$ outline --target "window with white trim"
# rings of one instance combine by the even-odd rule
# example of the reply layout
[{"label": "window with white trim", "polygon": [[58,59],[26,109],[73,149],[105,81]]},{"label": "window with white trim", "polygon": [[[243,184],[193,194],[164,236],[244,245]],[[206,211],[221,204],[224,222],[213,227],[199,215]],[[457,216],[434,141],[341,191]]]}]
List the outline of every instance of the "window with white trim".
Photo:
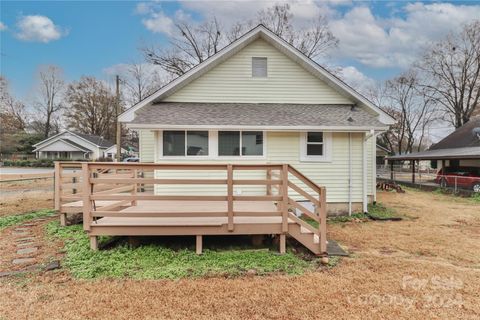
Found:
[{"label": "window with white trim", "polygon": [[301,153],[300,157],[302,161],[331,161],[331,143],[332,137],[330,132],[324,132],[317,131],[313,132],[306,132],[302,133],[301,138]]},{"label": "window with white trim", "polygon": [[266,57],[252,57],[252,77],[257,78],[266,78],[268,74],[267,67],[268,66],[267,59]]},{"label": "window with white trim", "polygon": [[307,132],[306,147],[306,156],[323,156],[324,154],[324,149],[323,132]]},{"label": "window with white trim", "polygon": [[218,156],[263,156],[264,142],[263,131],[218,131]]},{"label": "window with white trim", "polygon": [[209,136],[208,131],[163,131],[163,156],[208,156],[209,152],[208,148],[209,142]]}]

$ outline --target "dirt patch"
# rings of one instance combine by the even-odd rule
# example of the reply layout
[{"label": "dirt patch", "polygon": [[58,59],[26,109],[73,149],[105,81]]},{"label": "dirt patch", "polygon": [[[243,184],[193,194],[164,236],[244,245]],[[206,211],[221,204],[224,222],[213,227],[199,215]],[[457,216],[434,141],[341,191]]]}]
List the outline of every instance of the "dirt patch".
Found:
[{"label": "dirt patch", "polygon": [[53,178],[53,172],[51,173],[33,173],[13,174],[1,174],[0,172],[0,181],[3,180],[11,180],[26,179],[51,177]]},{"label": "dirt patch", "polygon": [[374,319],[397,318],[422,319],[478,319],[480,315],[480,227],[478,223],[480,207],[464,199],[408,190],[405,194],[379,193],[379,201],[405,215],[418,218],[397,222],[372,222],[329,225],[329,235],[353,251],[352,258],[343,258],[336,267],[295,277],[289,276],[242,277],[237,279],[212,278],[206,279],[171,281],[166,280],[150,281],[116,280],[81,281],[73,279],[66,271],[41,272],[19,277],[0,278],[0,317],[7,319],[40,319],[51,318],[74,319],[132,319],[136,318],[189,319],[304,319],[333,318],[354,319],[369,318]]},{"label": "dirt patch", "polygon": [[38,210],[45,209],[53,208],[54,204],[53,201],[53,192],[51,191],[18,192],[13,193],[11,192],[0,192],[0,216],[10,215],[15,214],[20,214]]}]

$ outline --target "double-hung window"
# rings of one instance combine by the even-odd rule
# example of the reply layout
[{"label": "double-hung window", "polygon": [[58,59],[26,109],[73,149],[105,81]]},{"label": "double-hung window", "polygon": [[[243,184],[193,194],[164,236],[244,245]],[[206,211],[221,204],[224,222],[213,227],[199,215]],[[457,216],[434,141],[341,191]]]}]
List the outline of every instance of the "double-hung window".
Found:
[{"label": "double-hung window", "polygon": [[218,131],[218,156],[263,156],[264,148],[264,139],[262,131]]},{"label": "double-hung window", "polygon": [[209,152],[208,148],[209,142],[209,136],[208,131],[185,131],[163,131],[163,156],[208,156]]},{"label": "double-hung window", "polygon": [[331,161],[331,133],[327,132],[306,132],[302,134],[301,145],[301,161]]}]

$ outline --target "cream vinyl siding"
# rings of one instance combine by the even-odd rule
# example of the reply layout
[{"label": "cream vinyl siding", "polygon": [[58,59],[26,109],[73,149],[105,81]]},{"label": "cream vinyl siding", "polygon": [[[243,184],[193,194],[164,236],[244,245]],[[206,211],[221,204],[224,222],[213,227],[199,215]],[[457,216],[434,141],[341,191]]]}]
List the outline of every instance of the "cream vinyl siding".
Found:
[{"label": "cream vinyl siding", "polygon": [[[300,162],[300,132],[266,132],[266,138],[267,160],[232,160],[228,161],[220,160],[194,160],[195,163],[289,163],[315,182],[327,188],[327,202],[348,202],[348,133],[332,133],[332,151],[331,162]],[[352,202],[361,202],[363,193],[362,174],[362,150],[364,134],[352,132]],[[173,186],[157,185],[155,189],[157,194],[171,195],[175,194],[202,195],[226,195],[226,187],[217,185],[207,185],[197,186],[193,185]],[[226,179],[226,172],[170,171],[164,171],[156,170],[156,178],[207,179]],[[234,194],[250,195],[265,194],[265,187],[253,186],[235,186]],[[265,175],[259,171],[240,171],[235,174],[235,179],[264,179]],[[367,186],[368,194],[371,194],[372,185],[371,162],[373,158],[371,154],[367,158],[368,180]],[[173,160],[161,159],[157,158],[156,163],[167,163]],[[178,163],[192,163],[189,159],[174,160]],[[292,192],[291,196],[300,199],[296,194]],[[372,144],[367,141],[367,147]],[[300,186],[304,187],[297,181]]]},{"label": "cream vinyl siding", "polygon": [[139,154],[140,162],[154,162],[155,144],[155,142],[156,144],[154,131],[148,130],[138,130],[139,138]]},{"label": "cream vinyl siding", "polygon": [[[175,102],[196,102],[279,103],[346,104],[353,103],[351,101],[334,90],[324,82],[317,78],[272,46],[263,40],[259,39],[250,44],[238,53],[202,76],[170,96],[165,98],[164,101]],[[267,57],[268,76],[264,78],[252,78],[252,57]]]}]

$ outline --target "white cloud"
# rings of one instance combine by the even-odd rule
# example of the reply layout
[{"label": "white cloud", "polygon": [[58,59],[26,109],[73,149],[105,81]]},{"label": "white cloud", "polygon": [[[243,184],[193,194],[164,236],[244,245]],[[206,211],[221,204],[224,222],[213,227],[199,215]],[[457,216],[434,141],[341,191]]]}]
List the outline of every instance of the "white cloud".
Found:
[{"label": "white cloud", "polygon": [[[143,24],[149,31],[155,33],[161,33],[171,35],[173,31],[174,27],[174,23],[173,19],[165,14],[162,9],[160,4],[156,2],[142,2],[138,3],[135,9],[135,13],[140,15],[147,16],[141,20]],[[177,15],[183,16],[182,13],[177,11]]]},{"label": "white cloud", "polygon": [[55,25],[52,20],[45,16],[37,15],[29,15],[27,16],[21,16],[18,20],[16,26],[18,30],[16,34],[16,37],[21,40],[27,41],[48,43],[49,41],[57,40],[68,33],[62,30],[59,26]]},{"label": "white cloud", "polygon": [[376,81],[369,77],[364,74],[355,67],[353,66],[341,67],[340,70],[336,72],[339,77],[349,85],[354,88],[361,93],[366,93],[372,88],[376,86]]},{"label": "white cloud", "polygon": [[155,33],[163,33],[169,35],[173,32],[174,23],[172,19],[164,14],[163,11],[156,12],[150,13],[148,18],[142,19],[142,22],[147,29]]},{"label": "white cloud", "polygon": [[422,48],[431,41],[439,40],[449,32],[459,30],[462,25],[480,17],[480,5],[458,5],[443,3],[436,3],[430,4],[417,3],[405,5],[403,9],[405,17],[395,17],[386,19],[374,16],[369,8],[362,6],[353,8],[344,15],[330,22],[331,30],[340,41],[338,51],[340,57],[353,58],[368,66],[375,67],[406,67],[413,62]]},{"label": "white cloud", "polygon": [[0,21],[0,31],[3,31],[7,29],[7,27],[4,23]]}]

